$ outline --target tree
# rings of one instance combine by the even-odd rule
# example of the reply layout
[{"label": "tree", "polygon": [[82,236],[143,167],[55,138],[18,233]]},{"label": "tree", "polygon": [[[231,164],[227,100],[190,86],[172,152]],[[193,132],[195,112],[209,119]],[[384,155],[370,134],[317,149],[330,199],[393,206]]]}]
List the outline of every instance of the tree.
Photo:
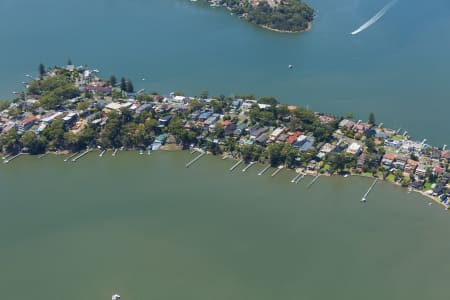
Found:
[{"label": "tree", "polygon": [[114,87],[116,85],[117,81],[116,77],[113,75],[111,75],[109,80],[109,84]]},{"label": "tree", "polygon": [[21,147],[20,142],[20,137],[16,130],[14,129],[10,129],[6,134],[2,135],[2,143],[4,150],[8,153],[17,153],[19,152]]},{"label": "tree", "polygon": [[131,80],[128,79],[126,82],[125,89],[126,92],[129,93],[133,93],[134,91],[134,87],[131,81]]},{"label": "tree", "polygon": [[375,125],[375,116],[373,112],[370,112],[368,120],[368,123],[372,125]]},{"label": "tree", "polygon": [[25,132],[21,138],[21,141],[24,148],[28,148],[28,152],[31,154],[36,154],[45,152],[45,149],[46,145],[44,141],[36,136],[37,135],[30,131],[26,132]]},{"label": "tree", "polygon": [[38,71],[41,78],[45,75],[46,72],[45,67],[42,63],[40,65],[39,63]]},{"label": "tree", "polygon": [[124,77],[122,77],[121,80],[120,87],[122,91],[126,91],[127,87],[127,85],[126,81]]}]

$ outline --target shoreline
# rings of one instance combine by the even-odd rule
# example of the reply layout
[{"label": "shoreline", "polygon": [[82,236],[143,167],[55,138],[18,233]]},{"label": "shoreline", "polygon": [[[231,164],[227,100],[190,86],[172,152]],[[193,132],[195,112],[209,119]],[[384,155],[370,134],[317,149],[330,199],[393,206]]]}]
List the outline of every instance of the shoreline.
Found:
[{"label": "shoreline", "polygon": [[307,28],[297,31],[282,30],[273,28],[266,25],[262,25],[250,22],[253,24],[254,24],[259,27],[273,32],[282,33],[296,34],[303,33],[310,31],[312,28],[312,22],[308,22]]},{"label": "shoreline", "polygon": [[[409,191],[398,183],[383,179],[373,176],[367,176],[350,172],[348,177],[357,177],[371,179],[377,179],[383,182],[397,186],[405,190],[409,193],[414,192],[433,202],[442,206],[447,210],[450,208],[450,206],[445,204],[439,200],[436,196],[430,195],[423,191],[415,189],[414,188]],[[292,170],[295,174],[302,174],[312,176],[316,176],[318,175],[332,178],[335,177],[344,177],[343,175],[335,174],[330,174],[327,172],[322,173],[315,171],[303,171],[298,172],[296,167],[295,169],[292,168],[282,167],[288,170]],[[158,151],[165,152],[178,152],[182,153],[185,152],[189,153],[190,149],[182,149],[180,145],[175,144],[163,145]],[[48,154],[57,156],[68,155],[72,155],[76,153],[68,150],[62,150],[60,151],[49,151],[44,154]],[[210,152],[206,151],[206,154],[214,157],[218,157],[221,155],[224,157],[229,158],[235,161],[239,161],[240,158],[236,158],[229,154],[225,152],[219,155],[215,155]],[[137,149],[124,149],[124,151],[129,152],[138,151]],[[202,149],[195,148],[198,152],[202,152]],[[109,151],[114,151],[114,149],[102,149]],[[37,154],[29,156],[34,156],[38,157],[40,155]],[[6,153],[0,152],[3,157]],[[277,168],[278,167],[269,166],[273,168]],[[257,163],[264,164],[258,161]],[[92,149],[95,150],[101,150],[99,149]]]},{"label": "shoreline", "polygon": [[[370,179],[374,179],[378,178],[380,181],[397,186],[405,190],[409,193],[414,192],[433,202],[442,206],[447,210],[449,209],[449,206],[443,203],[435,196],[427,194],[428,193],[413,188],[409,192],[408,189],[403,187],[399,184],[385,179],[381,179],[377,177],[371,176],[366,176],[349,172],[349,177],[358,177]],[[342,175],[336,174],[323,173],[312,171],[301,172],[297,172],[297,169],[289,168],[284,167],[285,169],[290,170],[297,174],[302,174],[310,176],[316,176],[318,175],[328,177],[341,177],[346,178]],[[181,145],[171,144],[166,146],[162,146],[158,151],[165,152],[178,152],[182,153],[185,152],[189,153],[190,149],[181,149]],[[68,150],[64,150],[60,151],[48,151],[47,154],[59,156],[64,155],[71,155],[76,153]],[[239,161],[239,159],[232,156],[228,153],[223,153],[219,155],[215,155],[207,151],[206,154],[214,157],[219,156],[230,158],[235,161]],[[129,152],[138,151],[137,149],[124,149],[124,151]],[[102,149],[105,150],[112,151],[115,149]],[[201,152],[202,150],[195,148],[197,151]],[[39,157],[37,154],[31,156]],[[5,153],[0,152],[1,156]],[[257,163],[264,164],[258,161]],[[92,149],[95,150],[101,150],[99,149]]]}]

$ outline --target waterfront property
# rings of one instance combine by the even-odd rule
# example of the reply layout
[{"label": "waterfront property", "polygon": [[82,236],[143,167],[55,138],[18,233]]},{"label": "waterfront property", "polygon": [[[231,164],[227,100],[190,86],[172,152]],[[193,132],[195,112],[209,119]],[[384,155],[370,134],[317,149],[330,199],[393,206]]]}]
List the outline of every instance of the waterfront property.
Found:
[{"label": "waterfront property", "polygon": [[113,86],[113,79],[101,79],[95,71],[80,67],[65,66],[49,69],[43,77],[30,83],[27,92],[11,102],[7,108],[0,112],[1,147],[4,152],[11,155],[26,152],[32,154],[66,150],[83,153],[86,147],[108,149],[147,149],[158,150],[165,144],[175,144],[184,149],[196,147],[213,154],[225,153],[229,156],[241,159],[247,164],[257,161],[269,164],[274,167],[300,168],[314,174],[346,174],[351,173],[380,178],[438,196],[444,203],[448,197],[448,187],[450,151],[431,146],[424,141],[412,141],[408,135],[370,122],[356,121],[314,112],[302,107],[287,106],[270,97],[255,98],[251,97],[188,97],[176,92],[166,95],[134,93],[130,82],[125,81],[121,88]]}]

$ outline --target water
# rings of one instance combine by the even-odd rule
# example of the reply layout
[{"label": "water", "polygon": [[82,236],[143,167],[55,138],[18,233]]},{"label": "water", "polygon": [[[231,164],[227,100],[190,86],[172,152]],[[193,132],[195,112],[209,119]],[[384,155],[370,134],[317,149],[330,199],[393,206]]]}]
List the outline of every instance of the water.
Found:
[{"label": "water", "polygon": [[[68,1],[46,0],[2,0],[0,6],[0,38],[3,42],[0,51],[0,96],[10,97],[13,90],[18,90],[27,73],[37,74],[37,65],[41,62],[48,66],[65,63],[69,56],[77,64],[85,64],[100,69],[105,78],[112,74],[134,79],[135,87],[165,93],[178,89],[194,95],[206,90],[213,94],[251,93],[276,96],[283,102],[308,106],[314,110],[339,114],[354,112],[360,119],[366,119],[370,111],[375,112],[378,121],[395,128],[404,127],[419,140],[425,138],[439,146],[450,143],[447,133],[449,127],[442,125],[450,108],[448,79],[450,62],[447,58],[450,50],[450,37],[447,33],[450,26],[450,3],[446,0],[431,0],[425,5],[419,0],[401,0],[375,24],[355,37],[349,34],[388,4],[389,0],[341,0],[312,0],[308,2],[319,12],[311,32],[299,35],[280,34],[266,31],[248,24],[220,8],[214,8],[184,0],[133,0],[129,1],[93,0]],[[294,65],[294,69],[288,70],[288,64]]]},{"label": "water", "polygon": [[150,156],[121,152],[114,158],[109,151],[102,159],[92,152],[76,163],[63,163],[63,157],[21,157],[9,164],[0,166],[0,186],[2,193],[0,204],[0,289],[5,299],[109,299],[113,293],[120,293],[124,299],[332,299],[447,299],[446,285],[449,271],[446,261],[450,246],[446,238],[449,234],[450,220],[447,213],[438,205],[428,206],[423,197],[388,184],[379,182],[364,205],[359,200],[371,183],[370,179],[354,178],[321,178],[309,189],[305,188],[312,178],[308,177],[297,185],[290,183],[293,173],[284,169],[276,178],[256,175],[263,166],[257,165],[242,174],[243,165],[231,173],[227,170],[234,162],[206,156],[188,169],[182,166],[194,156],[187,153],[154,153]]}]

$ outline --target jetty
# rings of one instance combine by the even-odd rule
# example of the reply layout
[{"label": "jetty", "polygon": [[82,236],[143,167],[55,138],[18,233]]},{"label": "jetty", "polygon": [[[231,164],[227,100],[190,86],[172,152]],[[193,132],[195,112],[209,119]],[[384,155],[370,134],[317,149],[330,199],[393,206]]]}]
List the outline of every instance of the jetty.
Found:
[{"label": "jetty", "polygon": [[10,162],[15,159],[24,154],[25,153],[21,153],[17,154],[11,157],[4,160],[5,165],[6,164]]},{"label": "jetty", "polygon": [[258,173],[259,176],[263,175],[270,167],[270,165],[268,165]]},{"label": "jetty", "polygon": [[64,162],[66,162],[73,158],[74,157],[80,153],[78,152],[76,152],[74,153],[65,159],[64,158]]},{"label": "jetty", "polygon": [[116,155],[118,151],[117,147],[116,150],[115,148],[112,154],[112,156],[116,156]]},{"label": "jetty", "polygon": [[89,150],[87,150],[84,152],[75,157],[70,161],[75,162],[76,162],[76,161],[90,152],[92,150],[87,149]]},{"label": "jetty", "polygon": [[295,182],[295,184],[298,184],[306,175],[307,174],[303,174],[298,178],[297,179]]},{"label": "jetty", "polygon": [[319,174],[315,176],[312,181],[308,184],[307,188],[310,188],[316,181],[317,183],[317,181],[321,175]]},{"label": "jetty", "polygon": [[197,157],[196,157],[185,165],[186,168],[188,168],[194,163],[197,161],[207,153],[205,152],[200,153]]},{"label": "jetty", "polygon": [[375,179],[367,191],[364,195],[361,200],[361,202],[366,202],[367,199],[366,199],[369,194],[372,190],[378,181],[378,178],[375,178]]},{"label": "jetty", "polygon": [[48,155],[49,153],[50,152],[45,152],[47,153],[42,154],[39,156],[37,157],[40,159]]},{"label": "jetty", "polygon": [[256,164],[256,162],[250,162],[242,171],[242,172],[246,172],[250,167]]},{"label": "jetty", "polygon": [[295,183],[297,180],[297,179],[301,177],[303,175],[300,173],[296,175],[291,181],[291,183]]},{"label": "jetty", "polygon": [[99,157],[103,157],[103,156],[106,152],[107,150],[106,149],[102,151],[99,155]]},{"label": "jetty", "polygon": [[12,156],[11,154],[7,154],[7,155],[2,157],[3,160],[5,160]]},{"label": "jetty", "polygon": [[240,160],[232,166],[229,170],[230,171],[232,171],[243,162],[245,161],[242,159]]},{"label": "jetty", "polygon": [[275,177],[284,167],[285,166],[279,166],[271,175],[271,177]]}]

